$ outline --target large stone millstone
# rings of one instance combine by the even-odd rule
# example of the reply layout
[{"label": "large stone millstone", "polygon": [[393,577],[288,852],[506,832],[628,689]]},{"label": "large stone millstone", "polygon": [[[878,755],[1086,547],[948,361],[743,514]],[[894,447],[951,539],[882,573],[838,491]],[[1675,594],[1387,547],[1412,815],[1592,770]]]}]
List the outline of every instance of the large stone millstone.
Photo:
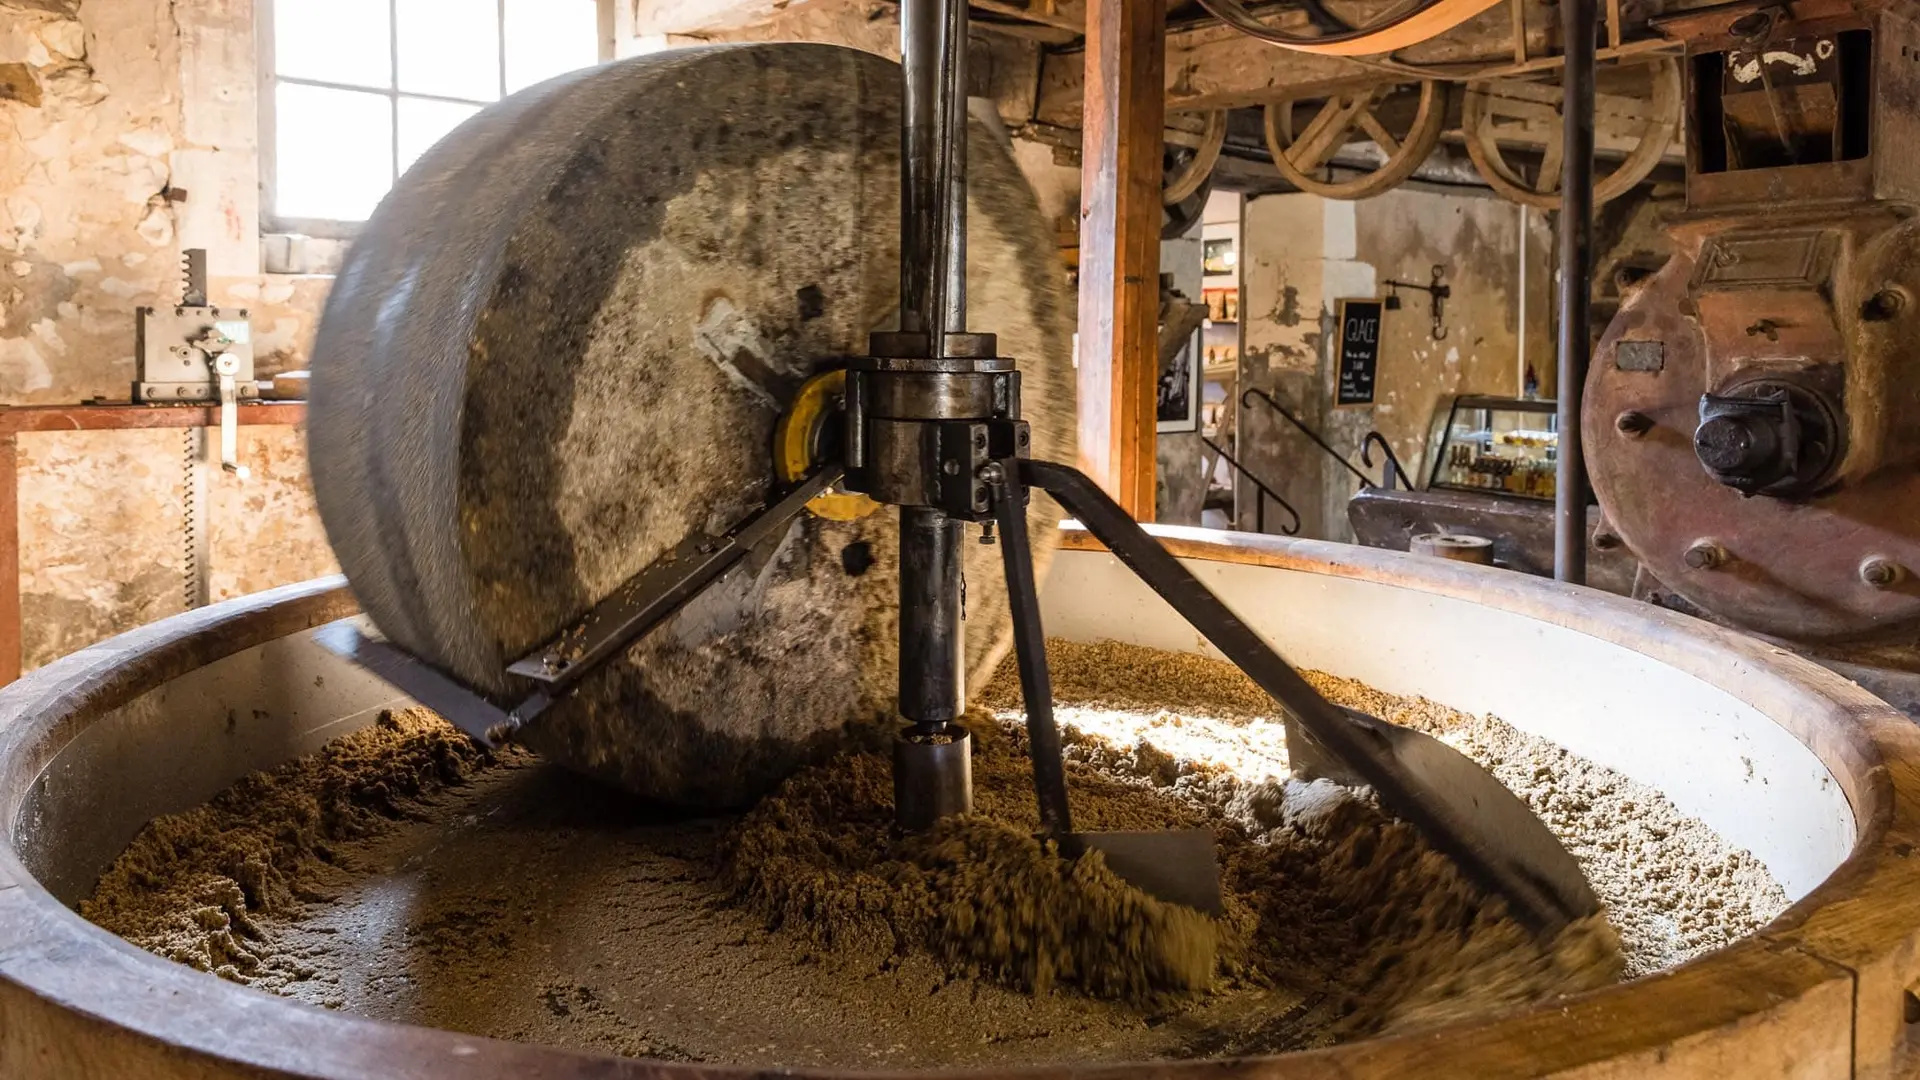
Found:
[{"label": "large stone millstone", "polygon": [[[808,374],[864,351],[868,332],[891,325],[897,305],[899,68],[880,57],[828,46],[762,43],[657,54],[564,76],[489,107],[427,153],[382,203],[348,257],[325,309],[313,354],[310,452],[321,517],[355,592],[384,635],[506,702],[517,693],[503,671],[694,530],[725,530],[764,503],[771,490],[770,441],[779,406]],[[897,695],[897,513],[890,508],[854,524],[802,518],[525,731],[524,741],[548,756],[646,795],[695,806],[746,802],[854,726],[891,716]],[[998,334],[1002,353],[1019,360],[1039,457],[1073,460],[1071,333],[1050,228],[1004,146],[977,125],[971,139],[970,326]],[[976,685],[1005,652],[1010,633],[998,548],[967,544],[968,675]],[[1055,543],[1058,508],[1038,496],[1031,514],[1039,559]]]}]

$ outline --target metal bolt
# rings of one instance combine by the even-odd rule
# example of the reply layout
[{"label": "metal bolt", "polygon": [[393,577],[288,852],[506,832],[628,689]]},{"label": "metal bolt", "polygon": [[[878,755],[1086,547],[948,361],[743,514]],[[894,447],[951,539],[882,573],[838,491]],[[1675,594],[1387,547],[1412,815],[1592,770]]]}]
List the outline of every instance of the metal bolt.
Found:
[{"label": "metal bolt", "polygon": [[1899,315],[1906,305],[1906,293],[1897,287],[1887,287],[1878,291],[1862,306],[1861,317],[1868,321],[1888,321]]},{"label": "metal bolt", "polygon": [[1893,560],[1879,556],[1873,556],[1864,560],[1859,566],[1859,575],[1862,581],[1869,586],[1878,589],[1890,588],[1905,580],[1907,573],[1906,568]]},{"label": "metal bolt", "polygon": [[1687,567],[1697,570],[1714,570],[1725,564],[1728,554],[1718,545],[1709,541],[1697,541],[1684,552],[1683,561]]},{"label": "metal bolt", "polygon": [[982,466],[977,473],[978,478],[985,483],[991,485],[1002,483],[1006,479],[1004,467],[998,461],[991,461]]},{"label": "metal bolt", "polygon": [[1652,418],[1641,412],[1633,410],[1621,412],[1616,418],[1615,425],[1617,430],[1624,435],[1637,438],[1649,432],[1655,426]]},{"label": "metal bolt", "polygon": [[982,533],[979,542],[983,545],[992,545],[996,543],[995,530],[995,522],[990,520],[982,522]]},{"label": "metal bolt", "polygon": [[947,475],[952,476],[957,475],[960,471],[960,463],[956,460],[950,459],[942,463],[942,471]]}]

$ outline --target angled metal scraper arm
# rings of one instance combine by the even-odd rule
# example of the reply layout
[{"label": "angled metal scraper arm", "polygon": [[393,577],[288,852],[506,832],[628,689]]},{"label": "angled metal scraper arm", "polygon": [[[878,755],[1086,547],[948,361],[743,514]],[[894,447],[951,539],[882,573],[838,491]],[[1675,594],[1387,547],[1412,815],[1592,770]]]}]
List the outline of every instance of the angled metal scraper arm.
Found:
[{"label": "angled metal scraper arm", "polygon": [[1085,475],[1067,466],[1023,459],[1017,463],[1024,482],[1049,492],[1119,559],[1283,707],[1321,748],[1371,786],[1388,808],[1421,830],[1432,844],[1487,889],[1503,897],[1518,918],[1539,933],[1552,933],[1572,920],[1598,912],[1599,902],[1574,859],[1526,805],[1477,764],[1436,739],[1360,714],[1350,714],[1330,702]]},{"label": "angled metal scraper arm", "polygon": [[776,501],[723,536],[693,536],[631,578],[550,641],[507,667],[509,672],[546,685],[548,694],[559,695],[674,613],[745,556],[747,552],[782,529],[814,499],[840,479],[844,470],[837,464],[820,469]]},{"label": "angled metal scraper arm", "polygon": [[428,706],[480,743],[491,747],[534,719],[604,663],[674,614],[754,548],[780,531],[813,499],[841,479],[842,467],[833,464],[818,471],[723,536],[696,536],[644,568],[548,643],[509,666],[507,672],[533,681],[539,686],[511,708],[392,643],[364,634],[346,619],[316,631],[316,642],[362,667]]},{"label": "angled metal scraper arm", "polygon": [[1211,829],[1111,832],[1075,832],[1069,806],[1061,738],[1053,711],[1053,696],[1027,526],[1027,490],[1007,460],[988,464],[982,475],[992,490],[1013,617],[1015,652],[1022,686],[1034,782],[1043,829],[1069,858],[1098,850],[1113,873],[1151,896],[1217,917],[1224,909],[1217,848]]}]

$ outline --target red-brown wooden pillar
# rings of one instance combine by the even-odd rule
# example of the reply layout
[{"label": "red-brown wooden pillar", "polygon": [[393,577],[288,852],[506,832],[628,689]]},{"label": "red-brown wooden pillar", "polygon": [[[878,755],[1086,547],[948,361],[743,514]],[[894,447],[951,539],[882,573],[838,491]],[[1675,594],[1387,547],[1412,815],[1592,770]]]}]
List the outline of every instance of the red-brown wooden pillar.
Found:
[{"label": "red-brown wooden pillar", "polygon": [[1082,467],[1140,521],[1151,521],[1155,506],[1155,412],[1158,369],[1157,330],[1164,112],[1165,0],[1090,0],[1087,7],[1078,340],[1079,451]]}]

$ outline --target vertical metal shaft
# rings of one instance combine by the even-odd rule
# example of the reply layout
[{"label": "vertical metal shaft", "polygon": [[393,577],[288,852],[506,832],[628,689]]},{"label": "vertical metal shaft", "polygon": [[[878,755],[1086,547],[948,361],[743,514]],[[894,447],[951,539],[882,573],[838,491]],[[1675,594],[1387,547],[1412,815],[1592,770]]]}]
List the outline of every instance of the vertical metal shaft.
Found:
[{"label": "vertical metal shaft", "polygon": [[[965,0],[951,0],[947,5],[946,32],[942,55],[946,113],[942,142],[942,177],[944,234],[938,274],[942,283],[942,333],[964,333],[967,328],[967,195],[968,161],[967,57],[969,5]],[[944,352],[944,342],[936,338],[935,352]]]},{"label": "vertical metal shaft", "polygon": [[967,9],[964,0],[904,0],[901,6],[904,85],[901,223],[901,329],[930,334],[930,348],[936,355],[942,348],[944,334],[965,328],[966,49]]},{"label": "vertical metal shaft", "polygon": [[1581,408],[1591,349],[1590,317],[1592,248],[1596,0],[1561,0],[1562,25],[1565,29],[1565,64],[1563,80],[1564,168],[1561,186],[1562,202],[1557,228],[1559,291],[1557,419],[1558,439],[1555,514],[1555,578],[1580,585],[1586,582],[1587,544],[1587,486],[1581,432]]},{"label": "vertical metal shaft", "polygon": [[899,693],[902,716],[919,728],[936,729],[959,717],[964,699],[964,638],[960,612],[963,526],[937,510],[921,507],[901,508],[900,641]]},{"label": "vertical metal shaft", "polygon": [[[946,334],[965,329],[966,128],[965,71],[967,16],[965,0],[904,0],[901,7],[903,64],[906,95],[903,120],[901,289],[903,329],[927,332],[930,356],[943,353]],[[959,717],[964,699],[961,557],[962,526],[934,509],[907,507],[901,510],[900,707],[903,715],[919,728],[936,727]]]},{"label": "vertical metal shaft", "polygon": [[[965,0],[903,0],[901,6],[904,83],[901,177],[901,331],[925,335],[921,356],[937,359],[947,353],[947,334],[964,331],[966,323],[966,80],[967,10]],[[928,828],[939,818],[971,808],[970,743],[964,730],[948,728],[964,708],[963,525],[936,508],[903,505],[900,516],[899,709],[911,726],[896,736],[894,747],[895,824],[909,831]],[[900,373],[891,377],[912,382],[938,379],[938,375]],[[931,424],[943,418],[934,410],[916,418]]]}]

